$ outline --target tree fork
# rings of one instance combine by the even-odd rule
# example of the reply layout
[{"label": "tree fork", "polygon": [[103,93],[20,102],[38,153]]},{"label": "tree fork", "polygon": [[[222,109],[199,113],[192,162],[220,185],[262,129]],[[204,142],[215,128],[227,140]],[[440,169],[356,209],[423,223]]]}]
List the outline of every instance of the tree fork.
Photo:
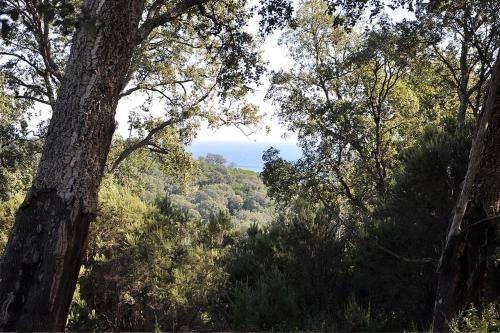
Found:
[{"label": "tree fork", "polygon": [[480,298],[485,276],[488,256],[495,247],[495,234],[498,230],[498,222],[497,218],[500,212],[500,56],[498,56],[495,65],[491,81],[487,102],[470,152],[468,168],[461,192],[455,209],[454,214],[438,269],[438,287],[433,318],[433,331],[441,331],[449,329],[448,325],[464,307],[471,303],[479,307]]},{"label": "tree fork", "polygon": [[87,238],[90,223],[95,216],[97,208],[97,195],[115,126],[115,110],[136,42],[139,22],[144,9],[144,0],[86,0],[82,6],[85,19],[75,33],[71,50],[49,128],[40,163],[32,187],[16,215],[14,224],[0,266],[0,328],[5,331],[64,331],[67,315],[76,283]]}]

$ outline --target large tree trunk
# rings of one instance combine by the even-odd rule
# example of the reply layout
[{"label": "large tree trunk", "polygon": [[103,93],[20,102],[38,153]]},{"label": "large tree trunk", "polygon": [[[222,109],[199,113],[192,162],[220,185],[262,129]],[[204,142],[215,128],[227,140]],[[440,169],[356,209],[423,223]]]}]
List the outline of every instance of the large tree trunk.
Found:
[{"label": "large tree trunk", "polygon": [[455,208],[454,214],[438,270],[438,289],[434,312],[433,325],[434,331],[449,330],[448,323],[466,306],[470,303],[479,306],[488,257],[496,245],[494,235],[498,228],[498,219],[500,211],[500,55],[495,64],[486,106],[483,112],[477,134],[470,153],[470,158],[467,172],[459,199]]},{"label": "large tree trunk", "polygon": [[144,0],[85,0],[83,10],[84,20],[74,35],[72,49],[61,85],[38,170],[31,189],[24,202],[17,212],[13,229],[0,264],[0,326],[1,330],[42,331],[64,331],[66,318],[76,283],[89,229],[89,223],[96,215],[98,191],[115,126],[115,110],[136,41],[139,22],[144,8]]}]

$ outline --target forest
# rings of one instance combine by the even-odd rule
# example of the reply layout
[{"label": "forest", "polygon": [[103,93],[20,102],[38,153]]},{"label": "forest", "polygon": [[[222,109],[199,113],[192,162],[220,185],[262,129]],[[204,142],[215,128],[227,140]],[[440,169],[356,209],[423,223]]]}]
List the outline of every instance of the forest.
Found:
[{"label": "forest", "polygon": [[[0,0],[0,275],[0,331],[313,331],[344,332],[418,331],[427,332],[500,332],[500,1],[491,0]],[[296,136],[302,157],[290,162],[271,146],[262,154],[264,169],[259,173],[239,168],[215,153],[196,158],[186,150],[204,127],[215,130],[233,126],[245,133],[268,126],[262,109],[250,98],[257,88],[265,87],[264,101],[272,104],[274,115],[288,134]],[[288,65],[276,70],[265,59],[265,41],[274,36],[289,55]],[[126,119],[127,135],[116,129]],[[394,17],[394,10],[406,13],[405,18]]]}]

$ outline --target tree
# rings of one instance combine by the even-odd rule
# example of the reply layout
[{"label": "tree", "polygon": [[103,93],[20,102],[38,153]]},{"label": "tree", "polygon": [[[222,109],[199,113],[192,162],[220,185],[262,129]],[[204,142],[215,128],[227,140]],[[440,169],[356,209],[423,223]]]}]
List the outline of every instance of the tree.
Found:
[{"label": "tree", "polygon": [[119,95],[139,32],[138,26],[144,7],[143,1],[130,1],[126,7],[117,1],[86,1],[82,8],[89,16],[83,26],[76,31],[72,48],[52,117],[37,174],[32,187],[17,215],[1,264],[0,298],[5,309],[0,321],[4,330],[63,330],[68,309],[76,282],[90,222],[94,217],[97,206],[96,198],[114,128],[114,113]]},{"label": "tree", "polygon": [[[69,326],[70,330],[125,331],[152,331],[156,325],[163,329],[177,330],[183,326],[198,327],[224,330],[223,314],[219,309],[227,279],[223,262],[225,249],[217,241],[222,230],[218,228],[213,230],[205,223],[173,205],[167,198],[159,198],[154,205],[144,203],[125,188],[112,183],[107,183],[101,196],[102,210],[98,219],[106,223],[94,224],[92,236],[96,239],[89,247],[79,283],[79,293],[74,296],[80,299],[80,303],[74,303],[72,307],[73,314]],[[226,216],[221,223],[230,223]],[[223,238],[231,238],[228,233]]]},{"label": "tree", "polygon": [[[374,70],[367,82],[373,84],[367,91],[366,113],[371,116],[372,126],[363,131],[363,125],[371,124],[352,117],[364,105],[355,99],[339,98],[335,85],[331,88],[331,82],[339,82],[338,72],[328,70],[328,62],[321,62],[321,34],[312,15],[301,28],[300,14],[298,16],[299,31],[311,31],[310,38],[297,39],[292,45],[292,55],[301,54],[310,44],[314,53],[297,64],[307,69],[305,76],[302,72],[280,73],[274,77],[271,97],[280,104],[282,117],[292,130],[298,131],[305,157],[294,166],[285,164],[271,151],[268,156],[271,167],[264,172],[265,182],[275,187],[270,190],[277,192],[296,188],[299,183],[309,188],[308,193],[339,206],[339,194],[353,204],[359,211],[373,213],[373,207],[385,198],[386,185],[394,166],[394,150],[403,148],[412,133],[398,130],[397,120],[403,108],[392,114],[390,99],[383,100],[388,96],[383,89],[379,93],[377,82],[391,86],[392,67],[398,82],[408,85],[415,82],[412,73],[405,77],[398,72],[397,55],[402,56],[399,47],[395,57],[390,57],[391,39],[386,35],[379,39],[378,48],[374,48],[367,58],[372,60],[373,68],[383,68],[382,76]],[[492,77],[488,97],[475,143],[472,149],[468,172],[448,236],[440,267],[440,283],[434,316],[436,330],[445,328],[444,323],[456,317],[466,304],[472,301],[478,308],[488,257],[495,245],[495,220],[498,213],[498,140],[497,115],[498,84]],[[423,15],[432,17],[434,10],[443,15],[444,26],[458,34],[468,32],[461,44],[464,49],[461,59],[450,59],[439,53],[437,57],[448,66],[459,94],[455,103],[459,121],[463,121],[467,107],[472,108],[475,114],[480,114],[484,89],[497,48],[498,30],[494,14],[488,10],[498,2],[474,3],[477,7],[456,8],[450,1],[434,9],[432,5],[424,8]],[[367,1],[329,1],[332,11],[340,5],[346,16],[340,19],[357,20]],[[354,111],[341,118],[341,104],[350,101],[343,108]],[[284,174],[285,187],[272,184]],[[452,64],[457,61],[462,61],[460,75]],[[383,6],[380,2],[370,1],[378,12]],[[413,1],[394,1],[395,5],[408,4],[413,5]],[[271,164],[281,167],[279,172],[273,174]],[[334,96],[333,103],[328,102],[328,91]],[[401,120],[419,119],[407,114]],[[408,126],[407,130],[418,132],[418,127]],[[338,47],[343,45],[337,40],[331,47]],[[405,67],[409,69],[418,61],[413,61]],[[330,55],[328,61],[336,61],[335,55]],[[366,35],[377,37],[377,30]],[[414,92],[418,95],[420,89],[414,86]],[[306,46],[293,48],[301,42]],[[401,46],[410,41],[405,37]],[[386,127],[392,121],[396,126]],[[383,102],[378,105],[372,101]]]},{"label": "tree", "polygon": [[373,314],[384,319],[383,330],[398,331],[409,329],[416,330],[426,330],[431,326],[436,289],[436,270],[451,211],[459,193],[461,182],[465,174],[473,131],[472,120],[466,123],[466,131],[456,129],[465,127],[452,115],[442,124],[428,126],[422,135],[408,148],[402,151],[398,159],[401,165],[391,183],[388,200],[378,205],[374,218],[368,222],[366,236],[356,241],[353,250],[355,272],[352,279],[352,291],[361,305],[370,304]]},{"label": "tree", "polygon": [[457,117],[462,123],[465,119],[468,109],[472,110],[474,117],[478,118],[486,100],[487,84],[491,77],[495,56],[500,46],[499,33],[500,26],[496,16],[500,8],[497,1],[479,0],[477,1],[443,2],[436,2],[428,6],[418,6],[416,12],[421,31],[426,38],[435,57],[442,62],[445,68],[451,75],[450,82],[455,88],[460,103],[457,112]]},{"label": "tree", "polygon": [[[0,267],[0,299],[4,310],[1,315],[0,325],[3,330],[41,330],[46,331],[63,330],[69,306],[76,282],[83,253],[86,246],[89,225],[96,215],[98,190],[101,181],[115,126],[114,116],[120,95],[126,87],[134,53],[147,39],[157,27],[175,22],[195,11],[203,11],[210,2],[202,0],[189,0],[170,2],[160,0],[146,3],[141,0],[124,1],[108,0],[87,0],[82,3],[81,14],[71,42],[71,49],[53,106],[53,113],[45,140],[43,152],[32,187],[18,211]],[[238,53],[232,52],[230,45],[240,46],[238,37],[248,40],[248,34],[230,35],[230,43],[222,48],[230,54],[221,74],[236,80],[243,79],[242,71],[247,78],[256,73],[244,62],[239,61]],[[53,17],[45,13],[37,23],[44,27]],[[2,12],[9,12],[9,2],[2,2]],[[50,9],[51,4],[43,2]]]},{"label": "tree", "polygon": [[498,219],[500,211],[500,186],[498,182],[500,178],[500,151],[499,147],[500,139],[500,56],[496,61],[485,108],[482,114],[480,124],[470,152],[470,157],[467,171],[460,195],[455,207],[453,217],[446,239],[446,243],[440,260],[438,288],[434,312],[434,320],[433,327],[436,332],[446,329],[448,325],[468,303],[472,303],[479,308],[483,289],[488,259],[492,252],[498,244],[495,238],[498,231]]},{"label": "tree", "polygon": [[232,327],[241,330],[275,329],[289,330],[295,327],[306,330],[330,329],[340,321],[341,309],[348,294],[350,273],[348,268],[349,262],[348,241],[340,236],[342,228],[335,213],[319,203],[300,198],[291,203],[291,211],[282,211],[269,227],[260,228],[255,224],[246,231],[246,237],[241,237],[232,249],[231,255],[226,262],[232,283],[231,297],[232,305],[230,309],[231,315]]},{"label": "tree", "polygon": [[[417,93],[418,82],[412,81],[413,65],[408,58],[420,58],[417,40],[412,34],[384,20],[371,31],[366,33],[348,32],[340,27],[334,27],[334,18],[327,14],[327,4],[323,1],[306,1],[296,14],[296,29],[287,30],[283,40],[289,48],[296,65],[291,70],[274,73],[267,97],[279,106],[278,115],[289,130],[297,132],[304,156],[295,166],[299,179],[290,182],[302,183],[311,190],[313,196],[321,195],[326,205],[335,206],[340,200],[366,216],[374,204],[386,195],[388,181],[395,167],[397,152],[410,143],[425,124],[436,119],[427,120],[424,110],[420,108]],[[433,64],[426,61],[425,66],[432,68]]]},{"label": "tree", "polygon": [[[197,177],[190,180],[194,183],[184,191],[175,187],[175,176],[146,157],[146,151],[142,151],[126,161],[120,171],[120,177],[105,175],[99,193],[99,210],[97,219],[90,227],[89,244],[85,253],[77,287],[74,295],[67,326],[68,330],[98,331],[107,330],[153,330],[155,325],[163,329],[177,330],[186,325],[195,330],[229,330],[228,319],[231,303],[227,300],[230,286],[227,272],[228,250],[232,248],[240,230],[251,222],[255,213],[271,219],[271,209],[261,212],[262,207],[247,210],[243,207],[231,211],[233,198],[240,198],[242,203],[265,191],[256,173],[203,162],[199,162],[201,171]],[[209,201],[200,206],[199,193],[206,191]],[[223,173],[224,177],[214,177],[215,172]],[[257,220],[261,223],[266,220],[256,215]],[[201,183],[205,179],[213,183]],[[3,213],[0,208],[0,222]],[[218,211],[219,203],[223,207]]]},{"label": "tree", "polygon": [[[176,129],[180,142],[187,143],[193,138],[201,121],[206,121],[212,127],[231,125],[242,127],[254,126],[260,118],[255,107],[244,100],[250,88],[249,83],[256,81],[263,70],[254,40],[242,28],[250,16],[243,0],[207,4],[195,12],[152,30],[134,50],[130,65],[120,95],[119,111],[130,98],[145,100],[141,106],[129,115],[129,137],[125,140],[123,150],[109,164],[110,171],[117,174],[123,161],[137,150],[145,150],[158,155],[165,155],[170,152],[169,145],[163,146],[165,132]],[[53,111],[62,76],[63,69],[66,65],[71,41],[70,33],[81,23],[80,1],[70,0],[62,0],[49,4],[39,4],[23,1],[8,1],[8,8],[18,14],[19,24],[13,24],[0,47],[0,54],[5,60],[0,66],[5,75],[9,94],[34,108],[46,104],[48,111]],[[162,108],[164,114],[160,117],[152,117],[148,111]]]}]

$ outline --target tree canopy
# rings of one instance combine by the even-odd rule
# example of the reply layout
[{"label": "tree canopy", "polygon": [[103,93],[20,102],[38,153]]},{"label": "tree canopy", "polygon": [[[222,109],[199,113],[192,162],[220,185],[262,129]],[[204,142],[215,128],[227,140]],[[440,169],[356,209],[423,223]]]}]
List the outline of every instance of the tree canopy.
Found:
[{"label": "tree canopy", "polygon": [[[486,332],[499,330],[500,261],[498,229],[499,203],[500,71],[499,1],[343,0],[174,0],[99,0],[0,0],[0,248],[4,251],[0,264],[0,326],[1,330],[150,331],[420,331]],[[255,87],[265,82],[265,101],[269,101],[281,126],[296,138],[301,157],[289,161],[272,145],[262,155],[264,166],[260,173],[243,169],[215,152],[196,158],[187,149],[203,126],[213,129],[234,125],[246,133],[264,124],[260,107],[250,102]],[[274,34],[290,57],[289,66],[271,68],[264,60],[264,39]],[[400,8],[414,17],[394,21],[386,10]],[[115,133],[117,120],[127,119],[128,133]],[[50,114],[50,122],[38,121],[42,112]]]}]

